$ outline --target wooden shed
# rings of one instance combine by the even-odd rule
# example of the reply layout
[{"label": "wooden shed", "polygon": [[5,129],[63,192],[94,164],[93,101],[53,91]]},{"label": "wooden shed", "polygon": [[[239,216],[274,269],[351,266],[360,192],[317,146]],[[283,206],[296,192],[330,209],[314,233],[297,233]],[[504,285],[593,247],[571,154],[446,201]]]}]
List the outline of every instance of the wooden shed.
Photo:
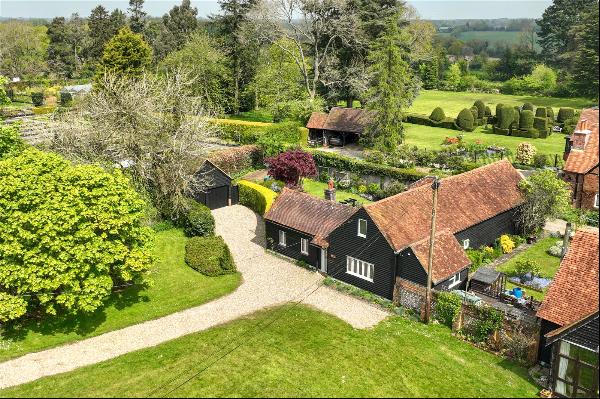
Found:
[{"label": "wooden shed", "polygon": [[203,183],[204,189],[196,191],[193,196],[197,201],[204,204],[211,209],[216,209],[230,205],[237,204],[239,196],[238,193],[238,187],[232,184],[232,178],[220,168],[207,159],[202,166],[195,174],[196,179]]}]

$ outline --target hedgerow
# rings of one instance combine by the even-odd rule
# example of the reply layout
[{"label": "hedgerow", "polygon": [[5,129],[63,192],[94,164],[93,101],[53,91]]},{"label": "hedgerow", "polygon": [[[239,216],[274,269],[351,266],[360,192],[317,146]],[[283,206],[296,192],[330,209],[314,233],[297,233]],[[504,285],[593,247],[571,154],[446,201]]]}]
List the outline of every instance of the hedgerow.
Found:
[{"label": "hedgerow", "polygon": [[212,277],[234,273],[236,272],[236,266],[228,246],[220,236],[198,237],[191,237],[186,244],[185,251],[185,261],[189,266],[203,274]]},{"label": "hedgerow", "polygon": [[259,214],[264,215],[269,210],[277,195],[274,191],[255,183],[244,180],[238,182],[239,192],[239,202],[240,204],[248,207]]}]

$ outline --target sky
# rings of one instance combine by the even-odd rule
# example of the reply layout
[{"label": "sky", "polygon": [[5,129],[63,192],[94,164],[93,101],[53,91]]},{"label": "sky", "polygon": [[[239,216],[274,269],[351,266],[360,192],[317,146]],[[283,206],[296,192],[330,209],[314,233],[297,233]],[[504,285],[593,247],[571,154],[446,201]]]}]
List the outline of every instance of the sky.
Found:
[{"label": "sky", "polygon": [[[546,7],[552,4],[550,0],[445,0],[408,0],[418,11],[423,19],[485,19],[508,18],[539,18]],[[125,10],[128,4],[128,0],[0,0],[0,17],[9,18],[51,18],[57,16],[68,16],[75,12],[83,16],[89,15],[92,8],[99,4],[103,5],[108,9],[118,8]],[[179,4],[181,0],[146,0],[144,7],[149,14],[155,16],[164,15],[174,4]],[[192,5],[198,8],[199,16],[206,16],[218,12],[219,8],[217,0],[192,0]]]}]

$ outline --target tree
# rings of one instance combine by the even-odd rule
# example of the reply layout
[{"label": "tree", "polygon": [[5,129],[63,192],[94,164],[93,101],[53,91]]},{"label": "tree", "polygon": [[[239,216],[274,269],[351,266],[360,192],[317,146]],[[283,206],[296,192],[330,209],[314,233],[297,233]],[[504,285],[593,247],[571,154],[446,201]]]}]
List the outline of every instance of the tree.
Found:
[{"label": "tree", "polygon": [[581,14],[590,8],[598,4],[597,0],[553,0],[553,4],[545,10],[541,19],[537,21],[540,28],[538,35],[540,44],[542,48],[542,53],[549,65],[558,67],[564,70],[568,69],[572,58],[569,54],[574,50],[574,41],[572,28],[582,20]]},{"label": "tree", "polygon": [[13,20],[0,23],[0,74],[10,77],[17,77],[25,78],[39,75],[46,70],[46,63],[47,51],[49,40],[47,34],[47,28],[44,26],[34,26],[29,23]]},{"label": "tree", "polygon": [[128,10],[129,14],[129,25],[132,31],[139,34],[143,33],[146,24],[146,20],[147,14],[143,10],[144,0],[129,0],[129,6]]},{"label": "tree", "polygon": [[127,25],[127,18],[124,12],[118,9],[114,9],[111,13],[109,19],[111,32],[111,36],[113,36],[121,29]]},{"label": "tree", "polygon": [[524,201],[520,207],[517,217],[517,221],[520,228],[525,234],[534,234],[543,227],[547,219],[552,218],[556,218],[569,209],[571,195],[568,184],[556,176],[554,172],[550,170],[543,170],[534,173],[526,179],[521,181],[519,185]]},{"label": "tree", "polygon": [[403,110],[408,107],[416,96],[418,90],[418,86],[409,66],[402,44],[406,37],[400,31],[396,22],[398,17],[388,18],[386,30],[375,42],[369,55],[370,66],[369,70],[372,81],[370,90],[367,94],[367,107],[372,113],[372,120],[367,129],[364,141],[366,145],[374,145],[384,151],[394,151],[403,140],[404,135],[402,122]]},{"label": "tree", "polygon": [[174,6],[168,13],[163,16],[162,21],[166,29],[172,36],[172,40],[175,50],[181,49],[184,44],[193,31],[197,29],[198,25],[197,16],[198,11],[196,7],[192,8],[189,0],[182,0],[181,6]]},{"label": "tree", "polygon": [[230,78],[226,57],[217,47],[215,42],[205,33],[200,31],[193,34],[181,50],[170,53],[159,65],[159,70],[169,72],[185,69],[194,76],[191,84],[192,94],[202,99],[207,108],[219,113],[226,108],[228,99],[227,94]]},{"label": "tree", "polygon": [[597,99],[599,91],[599,25],[599,7],[597,2],[588,10],[582,12],[580,21],[573,27],[571,33],[574,38],[573,86],[578,94]]},{"label": "tree", "polygon": [[103,6],[99,5],[91,11],[91,13],[88,19],[89,37],[90,44],[88,47],[88,56],[95,60],[99,60],[102,54],[105,45],[114,34],[111,20],[107,11]]},{"label": "tree", "polygon": [[[120,171],[106,172],[96,165],[73,165],[58,155],[29,148],[18,155],[0,160],[0,180],[12,182],[0,190],[0,306],[0,321],[15,320],[27,314],[41,313],[54,315],[92,312],[102,306],[114,287],[127,284],[142,283],[152,261],[150,247],[151,229],[142,226],[145,203],[131,186],[129,180]],[[8,313],[4,307],[6,302],[9,306]]]},{"label": "tree", "polygon": [[[12,102],[11,101],[7,94],[5,88],[5,86],[8,82],[8,78],[7,80],[4,76],[0,75],[0,106],[9,104]],[[0,152],[0,156],[2,155]]]},{"label": "tree", "polygon": [[239,113],[242,103],[241,95],[253,78],[255,69],[256,57],[258,50],[257,42],[251,39],[247,27],[249,20],[249,12],[256,5],[258,0],[219,0],[219,4],[221,9],[221,14],[211,17],[211,24],[222,43],[225,52],[229,60],[229,68],[231,71],[233,86],[232,91],[231,111],[235,114]]},{"label": "tree", "polygon": [[99,68],[99,74],[100,76],[109,72],[116,74],[131,76],[140,76],[144,71],[152,62],[152,50],[144,40],[140,34],[133,33],[128,27],[124,27],[106,44]]},{"label": "tree", "polygon": [[301,187],[301,182],[304,177],[313,177],[317,175],[317,169],[312,155],[301,150],[291,150],[265,160],[268,165],[268,175],[277,180],[284,181],[288,187]]},{"label": "tree", "polygon": [[209,122],[211,116],[202,100],[193,96],[194,75],[178,70],[160,76],[147,74],[134,77],[109,72],[99,78],[99,90],[94,91],[83,98],[80,104],[67,113],[61,114],[53,132],[55,138],[52,149],[76,161],[83,162],[124,165],[138,188],[145,191],[155,207],[165,216],[177,221],[188,208],[187,195],[205,188],[206,181],[193,177],[212,145],[206,140],[216,132]]},{"label": "tree", "polygon": [[449,68],[448,73],[445,80],[446,80],[448,87],[452,90],[458,90],[460,86],[461,78],[462,80],[462,73],[460,67],[457,63],[453,63]]},{"label": "tree", "polygon": [[88,47],[87,41],[89,37],[87,24],[77,14],[73,14],[68,20],[63,17],[55,17],[48,28],[49,43],[48,50],[48,64],[52,72],[67,78],[73,78],[80,72],[85,61],[84,57],[85,53],[84,49]]}]

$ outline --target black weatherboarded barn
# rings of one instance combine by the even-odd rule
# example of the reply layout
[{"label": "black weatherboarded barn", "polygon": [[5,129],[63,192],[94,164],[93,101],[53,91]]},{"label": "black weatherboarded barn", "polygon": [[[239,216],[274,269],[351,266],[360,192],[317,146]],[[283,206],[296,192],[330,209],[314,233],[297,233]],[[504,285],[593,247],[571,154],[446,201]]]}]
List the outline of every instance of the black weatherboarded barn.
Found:
[{"label": "black weatherboarded barn", "polygon": [[225,172],[208,160],[206,160],[200,169],[194,175],[197,180],[202,183],[203,189],[195,191],[193,195],[194,199],[212,209],[215,209],[238,203],[238,190],[237,186],[232,185],[232,178]]}]

